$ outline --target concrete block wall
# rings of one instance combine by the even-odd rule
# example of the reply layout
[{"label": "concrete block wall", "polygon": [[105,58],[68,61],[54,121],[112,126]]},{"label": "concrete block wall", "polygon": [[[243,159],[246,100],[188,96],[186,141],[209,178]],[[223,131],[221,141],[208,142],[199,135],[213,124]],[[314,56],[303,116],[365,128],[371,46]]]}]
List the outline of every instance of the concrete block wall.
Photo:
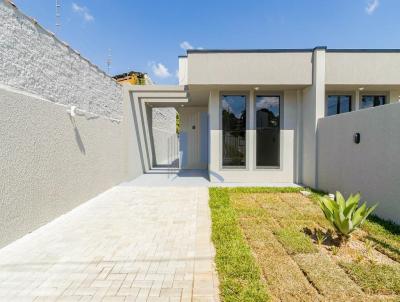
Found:
[{"label": "concrete block wall", "polygon": [[122,91],[120,86],[97,67],[51,34],[6,1],[0,0],[0,59],[1,83],[39,95],[55,103],[67,105],[75,105],[86,111],[111,118],[122,119]]}]

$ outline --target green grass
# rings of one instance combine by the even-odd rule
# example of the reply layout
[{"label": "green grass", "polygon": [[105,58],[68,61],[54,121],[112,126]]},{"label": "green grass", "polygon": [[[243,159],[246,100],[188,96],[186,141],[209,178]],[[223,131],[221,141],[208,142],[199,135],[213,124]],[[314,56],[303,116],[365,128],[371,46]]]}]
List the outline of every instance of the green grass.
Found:
[{"label": "green grass", "polygon": [[231,188],[224,188],[224,191],[225,189],[227,193],[294,193],[299,192],[305,188],[297,187],[233,187]]},{"label": "green grass", "polygon": [[212,222],[212,237],[216,250],[216,256],[215,260],[220,282],[220,293],[223,301],[227,302],[234,301],[253,302],[269,301],[266,287],[261,277],[261,273],[257,264],[238,224],[236,214],[230,203],[228,189],[210,188],[209,192],[210,196],[210,203]]},{"label": "green grass", "polygon": [[392,222],[381,219],[376,216],[370,216],[365,223],[362,228],[368,233],[367,239],[370,240],[376,244],[375,248],[381,252],[387,255],[391,258],[399,262],[400,262],[400,226],[395,224]]},{"label": "green grass", "polygon": [[[318,300],[322,296],[334,300],[351,297],[375,301],[376,295],[400,295],[400,265],[384,265],[365,261],[348,263],[331,257],[327,254],[318,253],[319,250],[305,230],[319,228],[330,230],[332,229],[320,210],[316,200],[325,193],[312,190],[308,200],[299,194],[280,194],[284,193],[297,193],[304,188],[210,188],[210,204],[212,220],[212,239],[217,252],[215,260],[220,280],[220,292],[221,300],[227,302],[268,301],[272,299],[312,301]],[[356,237],[361,240],[368,239],[375,243],[375,248],[400,263],[400,226],[371,215],[367,220]]]},{"label": "green grass", "polygon": [[[375,243],[375,249],[388,256],[394,260],[400,263],[400,225],[393,223],[393,222],[382,219],[375,215],[370,215],[365,222],[361,227],[361,229],[368,233],[365,239],[367,239]],[[311,193],[310,198],[314,203],[318,205],[317,200],[322,196],[327,194],[320,191],[308,189]]]},{"label": "green grass", "polygon": [[289,254],[299,254],[314,253],[318,251],[316,247],[312,243],[311,239],[302,232],[295,228],[291,227],[286,227],[280,229],[275,232],[275,235],[278,240],[285,248]]},{"label": "green grass", "polygon": [[340,264],[344,269],[355,281],[358,284],[362,287],[364,291],[368,293],[381,294],[400,294],[400,271],[399,267],[392,266],[379,264],[363,263],[345,263],[341,262]]}]

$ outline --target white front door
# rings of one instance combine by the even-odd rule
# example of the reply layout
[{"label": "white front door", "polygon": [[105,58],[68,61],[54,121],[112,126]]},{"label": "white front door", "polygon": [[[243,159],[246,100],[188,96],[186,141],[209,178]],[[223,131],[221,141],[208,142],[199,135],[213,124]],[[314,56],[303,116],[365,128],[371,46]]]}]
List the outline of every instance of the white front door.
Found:
[{"label": "white front door", "polygon": [[208,115],[206,107],[187,107],[178,109],[180,116],[180,133],[179,137],[180,145],[180,165],[182,169],[206,169],[208,165]]}]

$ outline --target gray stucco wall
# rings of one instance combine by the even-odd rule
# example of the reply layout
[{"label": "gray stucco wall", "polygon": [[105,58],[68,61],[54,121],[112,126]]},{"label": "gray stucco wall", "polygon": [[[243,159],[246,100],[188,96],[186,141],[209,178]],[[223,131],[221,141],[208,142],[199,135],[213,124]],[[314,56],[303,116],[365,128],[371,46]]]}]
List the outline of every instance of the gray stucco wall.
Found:
[{"label": "gray stucco wall", "polygon": [[124,180],[125,176],[123,149],[123,128],[121,122],[88,114],[70,118],[66,107],[37,97],[0,88],[0,139],[1,143],[0,154],[0,247],[20,237]]},{"label": "gray stucco wall", "polygon": [[[330,192],[339,191],[347,195],[351,193],[361,192],[363,199],[371,203],[380,202],[376,212],[381,217],[400,223],[400,137],[399,133],[400,125],[400,104],[396,103],[379,107],[352,112],[324,118],[319,120],[318,125],[318,188]],[[360,144],[355,144],[352,139],[355,132],[360,132],[361,138]]]},{"label": "gray stucco wall", "polygon": [[75,105],[84,110],[120,120],[122,116],[122,87],[91,63],[69,47],[11,5],[0,0],[0,59],[1,83],[40,95],[50,101],[66,105]]},{"label": "gray stucco wall", "polygon": [[[137,136],[137,130],[132,122],[133,117],[131,106],[127,100],[123,107],[123,94],[122,87],[95,66],[57,39],[11,5],[0,0],[0,183],[0,247],[30,232],[120,182],[132,179],[143,173]],[[76,117],[71,117],[67,111],[74,104],[78,109]]]}]

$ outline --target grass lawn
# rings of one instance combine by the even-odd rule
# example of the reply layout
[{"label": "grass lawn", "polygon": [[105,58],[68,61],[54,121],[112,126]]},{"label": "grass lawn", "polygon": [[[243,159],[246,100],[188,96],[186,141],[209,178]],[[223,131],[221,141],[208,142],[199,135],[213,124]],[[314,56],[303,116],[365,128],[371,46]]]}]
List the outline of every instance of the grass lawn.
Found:
[{"label": "grass lawn", "polygon": [[216,264],[220,281],[220,293],[222,301],[339,301],[347,300],[356,301],[400,301],[400,227],[375,217],[368,220],[361,229],[355,232],[350,243],[345,246],[338,247],[335,232],[326,221],[316,202],[318,194],[314,193],[307,197],[303,196],[298,188],[210,188],[210,204],[212,219],[212,239],[216,248]]}]

